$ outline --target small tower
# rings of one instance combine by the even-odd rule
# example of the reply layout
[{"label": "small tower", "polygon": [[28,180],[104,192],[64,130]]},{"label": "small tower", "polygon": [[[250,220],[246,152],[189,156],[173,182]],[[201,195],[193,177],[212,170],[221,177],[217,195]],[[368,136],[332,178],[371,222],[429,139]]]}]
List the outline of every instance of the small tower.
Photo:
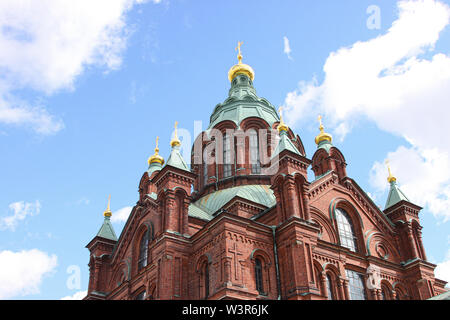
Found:
[{"label": "small tower", "polygon": [[317,145],[317,150],[314,154],[312,158],[312,169],[316,177],[316,178],[325,174],[330,171],[336,172],[340,181],[347,176],[346,169],[346,164],[345,159],[343,155],[332,143],[332,135],[328,133],[324,132],[324,127],[322,123],[322,116],[318,116],[320,134],[316,135],[315,142]]},{"label": "small tower", "polygon": [[178,138],[177,131],[177,122],[175,122],[175,130],[174,137],[170,143],[172,150],[166,164],[154,177],[151,181],[156,185],[158,198],[162,212],[161,219],[161,232],[169,231],[184,235],[188,235],[188,208],[190,201],[191,191],[191,187],[195,179],[196,175],[192,173],[180,153],[181,142]]},{"label": "small tower", "polygon": [[422,208],[419,206],[412,203],[401,190],[397,184],[397,179],[392,174],[388,161],[386,161],[388,172],[387,180],[390,185],[390,188],[384,211],[387,217],[395,224],[400,236],[401,241],[406,250],[402,250],[404,261],[419,259],[426,260],[425,251],[423,247],[421,232],[422,227],[420,226],[419,212]]},{"label": "small tower", "polygon": [[159,155],[159,149],[158,145],[159,137],[156,137],[156,146],[154,150],[154,154],[148,158],[148,169],[143,175],[140,181],[139,187],[140,201],[141,203],[147,195],[156,195],[157,190],[156,186],[152,180],[156,175],[162,168],[164,164],[164,158]]},{"label": "small tower", "polygon": [[[288,136],[289,128],[284,122],[282,116],[282,107],[279,108],[280,117],[280,121],[277,128],[280,139],[272,155],[272,168],[277,170],[274,174],[271,179],[272,188],[279,204],[278,211],[278,221],[279,223],[293,216],[306,220],[310,219],[309,207],[307,194],[308,190],[307,173],[307,168],[310,164],[310,160],[302,155]],[[286,199],[284,202],[280,199]]]},{"label": "small tower", "polygon": [[106,277],[108,274],[111,255],[118,240],[110,220],[112,213],[110,209],[110,197],[109,195],[107,209],[103,212],[104,220],[102,225],[96,236],[90,241],[86,247],[89,249],[90,253],[89,269],[90,273],[88,292],[86,299],[104,299],[106,296],[106,291],[107,281]]}]

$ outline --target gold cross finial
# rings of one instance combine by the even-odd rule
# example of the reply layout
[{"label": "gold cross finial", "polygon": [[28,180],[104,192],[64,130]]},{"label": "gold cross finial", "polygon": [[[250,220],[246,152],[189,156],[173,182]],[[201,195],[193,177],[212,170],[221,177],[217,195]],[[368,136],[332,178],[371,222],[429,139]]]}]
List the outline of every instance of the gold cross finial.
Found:
[{"label": "gold cross finial", "polygon": [[282,113],[283,107],[280,106],[278,110],[278,111],[280,115],[280,120],[279,124],[277,128],[279,132],[284,131],[288,132],[288,127],[284,122],[282,117]]},{"label": "gold cross finial", "polygon": [[156,155],[159,151],[158,143],[159,139],[159,136],[157,136],[156,139],[156,145],[155,150],[154,148]]},{"label": "gold cross finial", "polygon": [[176,146],[180,146],[181,144],[180,140],[178,138],[177,131],[177,127],[178,123],[179,122],[175,121],[174,130],[175,128],[174,137],[171,142],[172,143],[170,143],[172,147]]},{"label": "gold cross finial", "polygon": [[386,159],[385,164],[387,165],[389,177],[388,175],[387,179],[389,183],[390,183],[394,181],[395,183],[396,179],[396,178],[392,175],[390,166],[389,165],[389,161],[390,160]]},{"label": "gold cross finial", "polygon": [[240,64],[242,59],[241,50],[241,46],[243,43],[244,42],[239,42],[238,40],[238,44],[236,48],[234,49],[238,51],[238,60]]},{"label": "gold cross finial", "polygon": [[322,116],[320,115],[318,115],[319,127],[320,130],[323,131]]},{"label": "gold cross finial", "polygon": [[109,195],[108,199],[107,208],[104,212],[104,216],[106,217],[110,217],[112,214],[110,208],[110,203],[111,195]]}]

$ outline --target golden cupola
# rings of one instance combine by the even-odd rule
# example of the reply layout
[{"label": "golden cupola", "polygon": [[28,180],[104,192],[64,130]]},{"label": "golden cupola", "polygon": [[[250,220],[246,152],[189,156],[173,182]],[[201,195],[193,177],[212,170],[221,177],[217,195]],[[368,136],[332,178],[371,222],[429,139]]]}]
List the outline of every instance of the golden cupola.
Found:
[{"label": "golden cupola", "polygon": [[235,65],[231,67],[228,73],[228,78],[230,82],[232,81],[235,76],[239,74],[243,74],[247,76],[253,81],[254,79],[254,71],[251,66],[250,66],[246,64],[242,63],[242,59],[241,50],[240,48],[243,43],[244,42],[238,42],[238,47],[237,45],[236,49],[238,52],[238,57],[237,55],[238,60],[238,64]]},{"label": "golden cupola", "polygon": [[319,115],[318,118],[320,124],[319,128],[320,132],[315,138],[315,142],[318,146],[322,141],[327,141],[331,143],[332,141],[332,135],[328,133],[324,132],[324,127],[322,123],[322,116]]},{"label": "golden cupola", "polygon": [[149,157],[148,162],[149,166],[152,164],[157,163],[161,165],[165,164],[164,163],[164,160],[162,156],[159,155],[159,151],[158,144],[159,137],[157,137],[156,140],[156,146],[154,150],[156,152],[151,156]]}]

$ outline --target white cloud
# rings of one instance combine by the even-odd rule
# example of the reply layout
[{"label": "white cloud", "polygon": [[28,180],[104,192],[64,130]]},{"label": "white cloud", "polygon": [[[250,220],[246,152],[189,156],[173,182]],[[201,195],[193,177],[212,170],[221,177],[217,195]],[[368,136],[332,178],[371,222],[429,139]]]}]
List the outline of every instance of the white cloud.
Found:
[{"label": "white cloud", "polygon": [[8,208],[14,213],[9,216],[1,218],[0,221],[0,229],[9,229],[14,231],[20,221],[24,220],[28,216],[33,216],[39,214],[41,206],[40,202],[36,199],[35,203],[30,203],[22,201],[11,203]]},{"label": "white cloud", "polygon": [[18,252],[6,251],[0,251],[0,299],[6,299],[14,297],[40,293],[40,286],[42,283],[44,277],[53,273],[57,265],[57,259],[56,255],[50,255],[37,249],[30,250],[25,250]]},{"label": "white cloud", "polygon": [[438,263],[436,268],[435,269],[435,277],[442,280],[446,281],[449,283],[445,286],[450,288],[450,250],[449,250],[444,261],[440,263]]},{"label": "white cloud", "polygon": [[8,124],[28,125],[41,134],[55,133],[63,128],[62,121],[49,114],[44,107],[25,102],[20,102],[15,93],[18,89],[29,89],[49,95],[60,89],[73,89],[75,80],[89,66],[100,67],[107,71],[117,69],[122,63],[121,55],[126,46],[127,37],[130,32],[126,25],[125,13],[135,4],[147,2],[143,0],[77,0],[58,0],[26,1],[6,0],[0,2],[0,63],[0,122]]},{"label": "white cloud", "polygon": [[[362,118],[372,120],[380,129],[405,138],[412,146],[408,148],[402,147],[388,156],[392,161],[393,170],[396,174],[399,182],[411,201],[428,206],[433,214],[446,220],[450,219],[449,203],[450,195],[450,140],[446,138],[450,133],[450,128],[446,123],[450,116],[450,109],[448,103],[450,96],[450,56],[433,50],[441,32],[450,23],[450,8],[444,3],[434,0],[398,1],[399,16],[386,33],[370,40],[357,42],[351,46],[342,48],[330,54],[323,68],[325,75],[324,82],[320,84],[314,79],[310,82],[302,82],[297,90],[287,94],[285,101],[287,118],[298,125],[312,120],[305,115],[325,114],[327,126],[335,128],[334,132],[341,140],[350,132],[354,123]],[[386,171],[379,163],[375,163],[372,172],[373,183],[381,190],[387,188]]]},{"label": "white cloud", "polygon": [[290,60],[293,60],[290,54],[291,52],[291,50],[289,40],[286,36],[283,37],[284,45],[284,52]]},{"label": "white cloud", "polygon": [[60,299],[63,300],[82,300],[87,294],[87,290],[83,290],[85,291],[79,291],[75,293],[71,296],[66,296]]},{"label": "white cloud", "polygon": [[111,222],[126,222],[130,213],[131,213],[132,208],[131,206],[127,206],[118,210],[113,213],[112,214],[111,218]]}]

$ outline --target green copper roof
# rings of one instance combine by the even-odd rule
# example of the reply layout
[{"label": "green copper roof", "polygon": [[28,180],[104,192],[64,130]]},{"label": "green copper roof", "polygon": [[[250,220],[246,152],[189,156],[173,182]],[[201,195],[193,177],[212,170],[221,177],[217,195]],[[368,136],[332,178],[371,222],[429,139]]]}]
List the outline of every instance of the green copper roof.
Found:
[{"label": "green copper roof", "polygon": [[408,201],[409,203],[409,199],[406,196],[400,189],[397,184],[395,180],[390,183],[390,189],[385,208],[386,209],[394,205],[403,200]]},{"label": "green copper roof", "polygon": [[280,134],[280,139],[278,144],[274,151],[272,158],[278,155],[284,150],[288,150],[296,154],[301,155],[301,154],[290,139],[289,138],[286,131],[281,131]]},{"label": "green copper roof", "polygon": [[427,300],[450,300],[450,291],[448,291],[443,293],[430,298]]},{"label": "green copper roof", "polygon": [[238,127],[244,119],[251,117],[256,117],[264,119],[270,126],[279,120],[278,115],[273,105],[265,99],[258,97],[250,79],[244,75],[239,75],[233,79],[231,87],[229,91],[229,96],[223,103],[216,106],[210,120],[209,129],[213,128],[216,124],[226,120],[233,121]]},{"label": "green copper roof", "polygon": [[333,147],[332,143],[326,140],[324,140],[319,143],[317,148],[319,149],[320,148],[324,149],[329,153],[330,148]]},{"label": "green copper roof", "polygon": [[112,225],[110,221],[110,217],[105,216],[104,219],[104,221],[98,233],[97,234],[98,237],[100,237],[111,240],[116,241],[117,241],[117,238]]},{"label": "green copper roof", "polygon": [[181,155],[179,151],[180,147],[178,146],[174,146],[168,159],[166,165],[169,165],[173,167],[181,169],[186,171],[190,171],[189,167],[188,166]]},{"label": "green copper roof", "polygon": [[160,163],[156,162],[149,164],[148,172],[149,178],[153,173],[154,172],[158,170],[161,170],[162,169],[162,165]]},{"label": "green copper roof", "polygon": [[237,196],[242,198],[262,205],[266,207],[271,207],[275,205],[276,201],[273,192],[268,185],[248,185],[244,186],[239,186],[217,191],[201,198],[189,206],[189,215],[206,220],[212,219],[212,215],[220,209],[233,198]]}]

